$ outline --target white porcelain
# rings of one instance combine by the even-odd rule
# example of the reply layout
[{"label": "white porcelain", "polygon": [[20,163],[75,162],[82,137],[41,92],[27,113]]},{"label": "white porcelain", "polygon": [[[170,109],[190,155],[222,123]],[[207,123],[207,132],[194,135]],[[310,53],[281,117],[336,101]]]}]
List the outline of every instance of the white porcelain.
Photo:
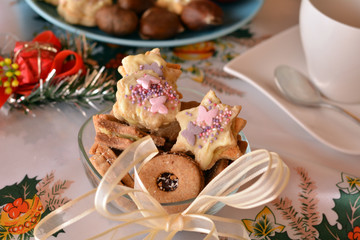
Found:
[{"label": "white porcelain", "polygon": [[[300,106],[292,103],[286,99],[278,89],[275,83],[274,76],[274,71],[277,66],[286,64],[293,67],[308,76],[306,64],[300,38],[299,27],[295,26],[261,43],[235,58],[225,66],[224,70],[229,73],[252,85],[276,104],[307,132],[317,140],[329,147],[341,152],[349,154],[360,155],[360,128],[356,123],[345,116],[331,109],[323,108],[313,108]],[[339,103],[338,105],[350,111],[360,117],[360,104],[347,104]]]},{"label": "white porcelain", "polygon": [[313,82],[322,92],[328,98],[339,102],[350,103],[360,103],[360,0],[347,0],[343,1],[337,0],[302,0],[299,19],[300,33],[308,68],[309,73]]}]

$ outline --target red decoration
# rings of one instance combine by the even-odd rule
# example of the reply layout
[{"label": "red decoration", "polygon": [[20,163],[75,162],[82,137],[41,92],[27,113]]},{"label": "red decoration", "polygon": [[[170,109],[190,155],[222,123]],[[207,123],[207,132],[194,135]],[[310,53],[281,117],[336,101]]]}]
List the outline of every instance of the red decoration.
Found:
[{"label": "red decoration", "polygon": [[[20,94],[25,96],[29,95],[38,84],[40,79],[45,80],[52,69],[56,70],[55,78],[59,81],[68,76],[78,73],[80,69],[85,73],[85,67],[82,58],[76,52],[69,50],[65,50],[61,51],[62,46],[58,38],[50,31],[45,31],[37,35],[31,42],[17,42],[14,49],[14,55],[13,60],[0,58],[0,108],[12,94]],[[74,59],[69,60],[69,56],[73,56]]]},{"label": "red decoration", "polygon": [[360,240],[360,226],[355,226],[355,227],[352,232],[349,232],[348,234],[348,238],[351,240]]},{"label": "red decoration", "polygon": [[[60,52],[56,55],[56,56],[51,67],[51,69],[55,69],[57,74],[55,78],[59,79],[63,78],[67,76],[73,75],[78,73],[80,69],[81,69],[84,74],[85,72],[85,67],[82,59],[80,55],[75,52],[68,50],[64,50]],[[75,59],[70,61],[66,62],[65,61],[70,55],[74,56]]]},{"label": "red decoration", "polygon": [[45,31],[37,35],[33,40],[33,42],[46,43],[51,43],[59,52],[62,48],[61,43],[57,37],[50,31]]},{"label": "red decoration", "polygon": [[50,71],[54,59],[57,51],[52,45],[43,43],[35,42],[17,42],[14,50],[15,54],[14,58],[14,62],[18,64],[21,74],[18,79],[19,79],[19,86],[14,92],[24,95],[30,94],[32,88],[38,83],[40,79],[45,79]]}]

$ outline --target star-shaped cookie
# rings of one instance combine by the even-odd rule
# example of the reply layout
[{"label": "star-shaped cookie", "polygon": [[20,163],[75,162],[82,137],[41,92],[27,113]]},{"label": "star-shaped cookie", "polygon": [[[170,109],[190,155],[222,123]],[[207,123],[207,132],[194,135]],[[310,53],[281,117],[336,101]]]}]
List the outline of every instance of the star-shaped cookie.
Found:
[{"label": "star-shaped cookie", "polygon": [[140,128],[144,128],[152,132],[156,131],[162,127],[169,125],[175,120],[175,116],[180,109],[181,102],[180,101],[181,95],[177,90],[176,82],[181,73],[180,65],[167,63],[162,57],[158,48],[149,51],[144,54],[130,55],[126,57],[122,60],[122,65],[118,69],[123,78],[118,81],[116,96],[117,101],[113,106],[113,113],[116,118],[120,120],[125,120],[128,124],[136,126]]},{"label": "star-shaped cookie", "polygon": [[161,127],[169,124],[175,121],[175,117],[181,106],[180,97],[174,86],[165,80],[159,78],[155,72],[146,70],[142,70],[127,76],[118,81],[117,86],[116,98],[117,100],[113,107],[113,113],[116,118],[120,120],[124,120],[129,124],[143,129],[144,128],[151,131],[156,131]]},{"label": "star-shaped cookie", "polygon": [[[171,151],[189,152],[193,153],[202,170],[206,170],[211,168],[217,160],[221,159],[223,154],[232,155],[237,158],[242,154],[237,144],[237,137],[239,129],[244,126],[239,126],[240,121],[237,117],[241,109],[241,106],[231,106],[221,103],[220,99],[217,97],[214,91],[210,90],[204,97],[199,106],[179,112],[176,116],[176,118],[180,125],[181,131],[174,146],[172,147]],[[199,128],[203,129],[200,132]]]},{"label": "star-shaped cookie", "polygon": [[162,57],[158,48],[156,48],[150,51],[149,51],[144,54],[130,55],[126,57],[122,60],[122,65],[118,67],[118,72],[124,77],[135,73],[142,70],[146,71],[150,71],[156,74],[159,78],[165,79],[171,84],[175,84],[177,80],[180,76],[182,72],[179,65],[166,62]]}]

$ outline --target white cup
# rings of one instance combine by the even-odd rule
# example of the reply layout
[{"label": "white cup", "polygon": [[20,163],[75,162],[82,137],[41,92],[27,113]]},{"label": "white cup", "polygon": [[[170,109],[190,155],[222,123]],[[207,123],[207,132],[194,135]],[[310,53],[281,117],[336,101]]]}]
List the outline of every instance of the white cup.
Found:
[{"label": "white cup", "polygon": [[302,0],[300,11],[300,18],[299,22],[301,38],[307,63],[309,74],[314,84],[319,88],[323,95],[332,100],[345,103],[360,103],[360,0]]}]

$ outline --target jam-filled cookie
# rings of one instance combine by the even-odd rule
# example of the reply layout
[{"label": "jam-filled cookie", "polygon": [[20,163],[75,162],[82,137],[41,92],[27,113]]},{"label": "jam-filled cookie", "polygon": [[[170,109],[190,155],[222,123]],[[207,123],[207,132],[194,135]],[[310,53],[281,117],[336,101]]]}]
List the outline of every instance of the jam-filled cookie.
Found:
[{"label": "jam-filled cookie", "polygon": [[237,117],[241,109],[241,106],[231,106],[221,103],[220,99],[215,95],[214,91],[209,91],[203,99],[201,103],[198,107],[193,108],[179,112],[176,117],[180,125],[181,129],[176,142],[171,151],[190,152],[195,155],[195,159],[199,164],[202,170],[208,170],[214,165],[217,160],[224,158],[234,160],[242,155],[237,143],[237,136],[240,128],[244,126],[246,122]]},{"label": "jam-filled cookie", "polygon": [[145,186],[150,194],[161,203],[169,203],[187,200],[196,197],[204,187],[204,178],[203,173],[196,162],[190,157],[186,155],[178,153],[161,153],[143,165],[139,172],[139,176]]}]

